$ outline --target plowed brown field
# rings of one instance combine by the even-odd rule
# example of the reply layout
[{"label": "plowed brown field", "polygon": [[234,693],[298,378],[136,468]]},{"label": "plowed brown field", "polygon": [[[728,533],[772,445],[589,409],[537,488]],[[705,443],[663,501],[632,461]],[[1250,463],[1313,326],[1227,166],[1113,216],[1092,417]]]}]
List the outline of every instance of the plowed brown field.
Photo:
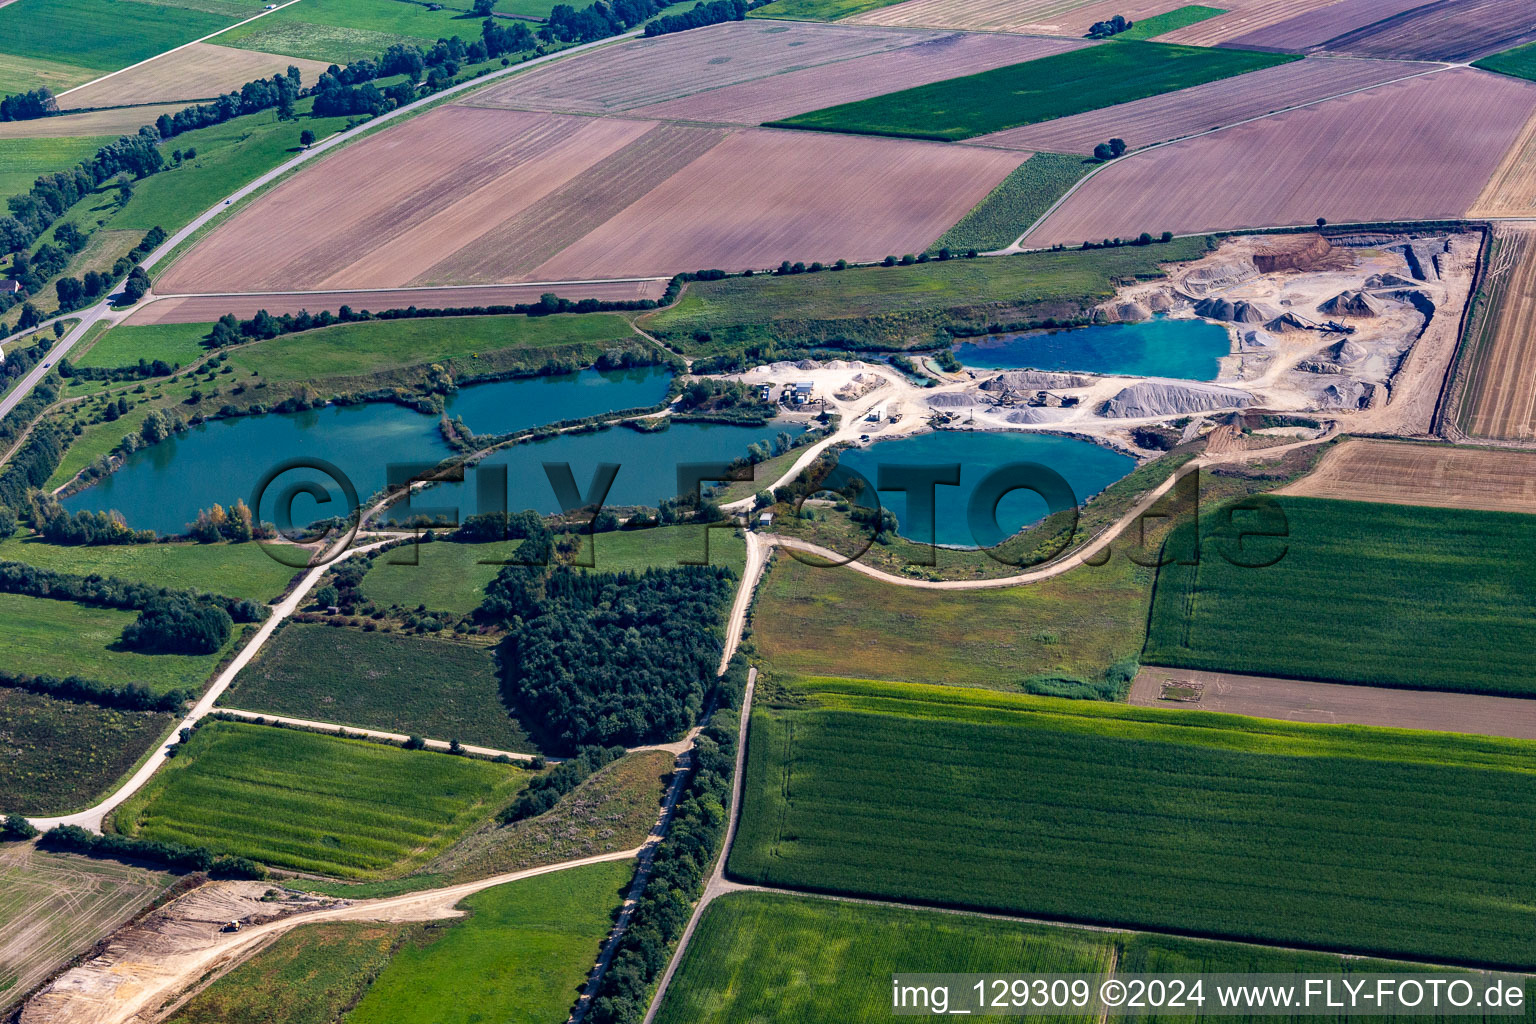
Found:
[{"label": "plowed brown field", "polygon": [[934,38],[932,33],[914,33],[826,24],[775,22],[752,19],[628,42],[542,67],[475,94],[464,102],[483,107],[599,113],[627,110],[803,68],[894,50]]},{"label": "plowed brown field", "polygon": [[631,281],[605,281],[576,284],[516,284],[470,287],[419,288],[363,291],[265,293],[226,295],[170,296],[139,307],[125,322],[130,325],[169,323],[210,323],[228,312],[245,319],[263,309],[277,316],[286,313],[337,311],[344,305],[356,310],[377,311],[415,306],[422,309],[456,308],[536,302],[547,291],[572,300],[595,298],[612,301],[659,300],[666,290],[666,278]]},{"label": "plowed brown field", "polygon": [[1057,35],[1076,38],[1085,35],[1092,24],[1118,14],[1134,20],[1162,13],[1177,5],[1164,0],[906,0],[902,3],[875,9],[846,19],[844,24],[881,25],[897,27],[926,27]]},{"label": "plowed brown field", "polygon": [[1111,137],[1124,138],[1132,149],[1192,135],[1260,116],[1427,71],[1435,65],[1382,61],[1311,58],[1232,78],[1067,117],[984,136],[974,141],[1013,148],[1066,153],[1091,153],[1096,145]]},{"label": "plowed brown field", "polygon": [[290,65],[299,67],[305,87],[312,86],[328,65],[322,62],[204,43],[194,43],[102,80],[66,92],[58,97],[60,109],[68,109],[210,98],[239,89],[245,82],[284,73]]},{"label": "plowed brown field", "polygon": [[1339,0],[1224,0],[1210,5],[1228,9],[1229,13],[1202,21],[1159,37],[1159,41],[1200,46],[1213,46],[1312,10],[1330,7]]},{"label": "plowed brown field", "polygon": [[785,260],[866,260],[918,250],[964,215],[1021,162],[1024,154],[949,144],[746,128],[737,132],[598,228],[532,272],[536,278],[643,276],[706,267],[728,269],[763,268]]},{"label": "plowed brown field", "polygon": [[1414,78],[1288,112],[1124,158],[1092,177],[1025,240],[1032,247],[1168,230],[1180,233],[1309,223],[1319,216],[1337,222],[1461,217],[1473,203],[1536,108],[1536,85],[1463,67]]},{"label": "plowed brown field", "polygon": [[0,138],[86,137],[93,136],[112,136],[135,133],[142,126],[153,123],[162,113],[172,115],[185,108],[184,102],[164,105],[131,107],[0,123]]},{"label": "plowed brown field", "polygon": [[1536,217],[1536,115],[1532,116],[1469,212],[1470,217]]},{"label": "plowed brown field", "polygon": [[1086,44],[1081,41],[1002,35],[956,33],[928,39],[897,50],[807,68],[632,110],[636,116],[756,125],[837,104],[852,102],[944,79],[958,77],[1066,51]]},{"label": "plowed brown field", "polygon": [[1482,291],[1482,305],[1470,339],[1473,366],[1457,418],[1461,426],[1470,436],[1530,442],[1536,439],[1536,230],[1500,230]]},{"label": "plowed brown field", "polygon": [[1423,5],[1426,0],[1343,0],[1315,10],[1305,10],[1280,22],[1228,39],[1225,44],[1234,47],[1279,50],[1297,52],[1321,45],[1330,39]]},{"label": "plowed brown field", "polygon": [[1323,498],[1382,503],[1536,513],[1536,453],[1482,450],[1370,440],[1349,440],[1330,451],[1311,474],[1281,489],[1278,493]]},{"label": "plowed brown field", "polygon": [[1467,61],[1536,39],[1536,25],[1530,0],[1442,0],[1436,3],[1424,4],[1395,17],[1384,19],[1357,30],[1330,39],[1325,46],[1330,51],[1364,56],[1453,61]]}]

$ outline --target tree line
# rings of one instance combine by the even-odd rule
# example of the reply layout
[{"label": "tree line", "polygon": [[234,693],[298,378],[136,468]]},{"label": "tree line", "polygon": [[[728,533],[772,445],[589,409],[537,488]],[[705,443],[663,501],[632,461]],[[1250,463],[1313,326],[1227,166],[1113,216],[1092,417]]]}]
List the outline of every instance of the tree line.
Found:
[{"label": "tree line", "polygon": [[7,96],[0,100],[0,122],[27,120],[39,118],[57,112],[57,104],[51,91],[44,86],[36,89]]},{"label": "tree line", "polygon": [[125,686],[115,686],[76,676],[60,678],[48,675],[31,675],[0,668],[0,686],[79,703],[87,703],[108,708],[131,711],[176,712],[195,696],[191,691],[179,689],[157,694],[142,683],[131,683]]},{"label": "tree line", "polygon": [[562,797],[574,790],[594,773],[625,755],[626,749],[621,745],[604,747],[595,745],[581,748],[574,757],[562,762],[546,774],[536,776],[508,807],[499,814],[498,820],[504,825],[540,815],[553,808]]},{"label": "tree line", "polygon": [[686,13],[662,16],[646,23],[644,33],[647,38],[730,21],[743,21],[749,8],[745,0],[710,0],[697,3]]},{"label": "tree line", "polygon": [[78,826],[62,825],[47,830],[38,841],[41,848],[129,862],[152,862],[180,872],[205,872],[216,878],[247,879],[265,879],[268,872],[260,865],[245,857],[217,857],[206,847],[194,847],[168,842],[143,840],[116,834],[97,834]]}]

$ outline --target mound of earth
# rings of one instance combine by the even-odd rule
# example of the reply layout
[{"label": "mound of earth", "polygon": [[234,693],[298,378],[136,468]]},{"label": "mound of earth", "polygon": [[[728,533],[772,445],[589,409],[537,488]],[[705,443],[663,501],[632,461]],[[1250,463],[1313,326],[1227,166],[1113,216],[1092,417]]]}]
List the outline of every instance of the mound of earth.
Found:
[{"label": "mound of earth", "polygon": [[1189,301],[1187,297],[1170,288],[1165,287],[1154,290],[1142,297],[1141,302],[1154,313],[1164,313],[1169,312]]},{"label": "mound of earth", "polygon": [[1390,273],[1373,275],[1364,282],[1365,287],[1369,289],[1412,288],[1417,287],[1417,282],[1399,275]]},{"label": "mound of earth", "polygon": [[1240,323],[1263,324],[1278,315],[1257,304],[1244,300],[1235,302],[1225,299],[1211,298],[1196,303],[1194,310],[1197,315],[1209,319]]},{"label": "mound of earth", "polygon": [[1143,381],[1127,387],[1105,403],[1102,412],[1108,418],[1157,418],[1206,412],[1218,409],[1249,406],[1253,399],[1245,392],[1210,384]]},{"label": "mound of earth", "polygon": [[952,392],[932,395],[927,397],[926,402],[930,407],[943,409],[960,408],[973,406],[981,402],[989,402],[989,399],[980,399],[975,395],[964,392]]},{"label": "mound of earth", "polygon": [[1010,412],[1004,422],[1023,425],[1054,423],[1066,418],[1070,414],[1069,410],[1059,408],[1041,407],[1029,407]]},{"label": "mound of earth", "polygon": [[1325,350],[1327,354],[1333,361],[1343,365],[1351,365],[1369,357],[1369,351],[1361,344],[1351,339],[1347,338],[1334,344]]},{"label": "mound of earth", "polygon": [[1153,312],[1146,306],[1136,301],[1123,301],[1101,305],[1096,311],[1096,319],[1108,323],[1135,323],[1149,319]]},{"label": "mound of earth", "polygon": [[1003,392],[1013,390],[1042,390],[1083,388],[1093,385],[1094,378],[1080,374],[1031,370],[1003,372],[979,385],[982,390],[990,392]]},{"label": "mound of earth", "polygon": [[1313,270],[1326,261],[1333,249],[1329,241],[1319,234],[1297,236],[1289,245],[1279,245],[1258,250],[1252,256],[1255,267],[1262,273],[1271,273],[1288,270]]},{"label": "mound of earth", "polygon": [[1351,380],[1331,383],[1323,389],[1318,398],[1319,407],[1325,409],[1352,410],[1368,408],[1375,393],[1375,385],[1364,382]]},{"label": "mound of earth", "polygon": [[1330,315],[1360,318],[1373,318],[1379,316],[1379,311],[1363,291],[1345,291],[1324,302],[1318,307],[1319,311]]},{"label": "mound of earth", "polygon": [[1308,331],[1308,327],[1302,320],[1293,313],[1287,312],[1263,324],[1264,329],[1275,334],[1285,334]]},{"label": "mound of earth", "polygon": [[1258,276],[1258,271],[1251,261],[1236,261],[1194,268],[1180,280],[1180,289],[1190,295],[1197,298],[1240,284]]}]

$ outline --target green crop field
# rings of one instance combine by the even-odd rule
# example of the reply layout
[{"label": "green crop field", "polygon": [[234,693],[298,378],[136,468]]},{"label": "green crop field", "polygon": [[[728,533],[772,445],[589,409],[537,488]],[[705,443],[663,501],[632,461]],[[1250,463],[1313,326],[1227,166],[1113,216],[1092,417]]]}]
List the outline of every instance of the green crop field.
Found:
[{"label": "green crop field", "polygon": [[[706,532],[709,564],[729,566],[740,575],[745,565],[745,540],[738,529],[714,529],[693,525],[677,526],[597,534],[589,541],[583,541],[583,551],[591,553],[595,571],[606,572],[644,571],[649,568],[677,568],[684,559],[702,561],[705,556]],[[584,546],[595,542],[595,550]]]},{"label": "green crop field", "polygon": [[8,95],[45,87],[56,94],[99,76],[98,71],[61,61],[19,56],[15,54],[0,52],[0,95]]},{"label": "green crop field", "polygon": [[432,944],[403,948],[347,1017],[348,1024],[474,1024],[483,1020],[506,1024],[545,1024],[566,1019],[610,926],[635,867],[631,861],[616,861],[560,871],[488,889],[467,898],[461,905],[470,916],[451,923]]},{"label": "green crop field", "polygon": [[221,44],[343,64],[365,57],[376,58],[389,46],[398,43],[426,48],[435,40],[457,35],[468,41],[478,38],[481,20],[469,13],[467,3],[462,11],[449,8],[433,11],[424,4],[401,3],[396,0],[306,0],[255,22],[221,35],[217,41]]},{"label": "green crop field", "polygon": [[772,124],[779,127],[899,136],[953,141],[1063,117],[1226,78],[1300,59],[1296,56],[1132,41],[1089,47],[803,114]]},{"label": "green crop field", "polygon": [[1220,552],[1235,550],[1231,534],[1242,526],[1223,525],[1221,514],[1208,515],[1202,525],[1202,556],[1197,566],[1169,565],[1158,572],[1144,660],[1150,663],[1403,687],[1527,695],[1536,694],[1528,660],[1536,638],[1536,602],[1527,585],[1536,562],[1536,520],[1520,514],[1453,510],[1282,497],[1278,502],[1289,528],[1285,540],[1247,541],[1286,555],[1270,568],[1247,569],[1230,563]]},{"label": "green crop field", "polygon": [[182,7],[122,0],[17,0],[0,9],[0,48],[11,55],[63,62],[102,72],[118,70],[225,27],[238,18]]},{"label": "green crop field", "polygon": [[[101,146],[113,140],[106,137],[63,137],[59,138],[0,138],[0,197],[6,198],[26,192],[40,175],[69,169],[82,160],[94,155]],[[0,8],[1,16],[7,8]]]},{"label": "green crop field", "polygon": [[172,544],[92,546],[64,546],[48,544],[39,539],[17,537],[0,543],[0,561],[15,561],[67,573],[95,574],[179,589],[188,589],[265,602],[276,600],[297,571],[270,558],[258,544]]},{"label": "green crop field", "polygon": [[749,12],[749,17],[779,20],[794,20],[827,22],[834,21],[901,2],[901,0],[775,0],[772,3]]},{"label": "green crop field", "polygon": [[387,320],[343,324],[268,341],[239,350],[231,356],[232,363],[274,382],[367,374],[389,369],[452,360],[458,376],[468,376],[498,367],[487,355],[510,350],[526,353],[529,369],[536,369],[549,360],[586,366],[611,347],[626,347],[635,336],[624,318],[610,314],[570,314],[544,317],[515,315]]},{"label": "green crop field", "polygon": [[289,931],[201,991],[167,1019],[166,1024],[333,1024],[344,1016],[402,947],[427,941],[423,924],[349,923],[304,924]]},{"label": "green crop field", "polygon": [[443,753],[404,750],[385,745],[257,725],[214,722],[202,726],[177,758],[115,812],[116,828],[133,836],[209,847],[276,866],[345,877],[368,877],[401,872],[429,859],[470,828],[504,807],[529,778],[523,769]]},{"label": "green crop field", "polygon": [[138,762],[169,728],[173,717],[167,713],[112,710],[92,704],[65,701],[14,689],[0,688],[0,741],[8,753],[0,762],[0,813],[55,814],[70,812],[90,804]]},{"label": "green crop field", "polygon": [[1114,41],[1145,40],[1227,13],[1224,9],[1200,5],[1190,5],[1150,17],[1135,21],[1131,28],[1112,37]]},{"label": "green crop field", "polygon": [[[941,973],[1100,973],[1108,970],[1117,934],[993,920],[912,909],[843,903],[824,899],[757,893],[735,893],[711,903],[695,933],[656,1018],[658,1024],[690,1024],[707,1020],[717,1024],[782,1024],[805,1021],[886,1022],[892,1017],[891,974],[906,971]],[[1036,1018],[1040,1020],[1091,1020],[1084,1015]],[[907,1019],[933,1021],[941,1017],[921,1015]]]},{"label": "green crop field", "polygon": [[1029,587],[966,591],[896,588],[847,569],[811,567],[780,552],[759,591],[752,630],[760,654],[775,671],[791,675],[839,674],[858,677],[875,675],[904,681],[1015,689],[1033,675],[1058,675],[1096,680],[1115,662],[1135,655],[1142,642],[1152,572],[1119,557],[1102,567],[1085,567]]},{"label": "green crop field", "polygon": [[165,324],[134,326],[118,325],[106,331],[85,353],[74,360],[78,366],[110,368],[136,365],[140,359],[151,362],[160,360],[174,367],[193,362],[208,352],[202,344],[212,327],[211,323],[197,324]]},{"label": "green crop field", "polygon": [[976,207],[928,248],[935,251],[947,247],[956,252],[972,249],[986,251],[1005,248],[1014,242],[1089,170],[1091,165],[1078,156],[1044,153],[1036,153],[1022,164]]},{"label": "green crop field", "polygon": [[1291,723],[942,687],[817,678],[801,683],[802,694],[753,713],[741,830],[728,864],[733,875],[746,881],[1242,939],[1525,969],[1536,964],[1536,908],[1515,895],[1536,867],[1536,743],[1449,734]]},{"label": "green crop field", "polygon": [[535,745],[499,700],[499,681],[491,649],[472,644],[311,624],[294,623],[284,626],[245,668],[219,703],[244,710],[467,743],[506,750],[535,751]]},{"label": "green crop field", "polygon": [[1516,77],[1536,81],[1536,43],[1531,43],[1485,57],[1473,62],[1473,66]]},{"label": "green crop field", "polygon": [[936,261],[908,266],[872,267],[788,276],[767,275],[688,284],[678,304],[640,317],[639,326],[696,356],[716,355],[749,344],[813,345],[847,339],[874,347],[925,347],[950,341],[952,328],[981,329],[990,324],[1049,316],[1076,316],[1115,293],[1114,280],[1161,275],[1160,264],[1200,258],[1208,249],[1205,238],[1180,238],[1169,244],[1101,250],[1030,253],[989,259]]},{"label": "green crop field", "polygon": [[502,567],[497,562],[513,558],[521,541],[473,544],[451,542],[425,543],[396,549],[376,557],[364,578],[360,589],[365,598],[383,606],[399,605],[409,609],[424,605],[428,610],[464,615],[474,610],[484,599],[484,588]]},{"label": "green crop field", "polygon": [[5,623],[5,668],[18,672],[61,677],[76,675],[118,687],[140,682],[158,694],[176,689],[200,690],[224,654],[238,642],[240,627],[235,630],[224,651],[208,655],[150,654],[122,648],[119,642],[122,630],[137,618],[138,612],[14,594],[0,594],[0,621]]}]

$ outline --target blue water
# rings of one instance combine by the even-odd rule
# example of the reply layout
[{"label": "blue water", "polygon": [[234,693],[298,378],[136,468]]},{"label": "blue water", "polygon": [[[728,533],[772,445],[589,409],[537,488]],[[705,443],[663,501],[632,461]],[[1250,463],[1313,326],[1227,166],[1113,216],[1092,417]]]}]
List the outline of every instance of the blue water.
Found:
[{"label": "blue water", "polygon": [[883,442],[842,453],[839,464],[856,470],[876,484],[880,465],[960,465],[958,486],[936,486],[934,533],[929,532],[928,524],[909,522],[906,494],[899,491],[879,492],[880,502],[897,516],[899,534],[916,542],[962,547],[990,547],[1044,517],[1048,510],[1045,500],[1034,492],[1019,490],[1006,495],[997,506],[997,529],[973,533],[967,520],[967,505],[976,486],[998,467],[1025,462],[1042,464],[1064,477],[1079,504],[1126,475],[1136,466],[1135,459],[1090,442],[1040,433],[944,430]]},{"label": "blue water", "polygon": [[1217,378],[1220,358],[1229,354],[1231,345],[1227,328],[1204,320],[1157,317],[1139,323],[1098,325],[1067,330],[1037,331],[957,343],[953,352],[964,365],[988,369],[1030,369],[1176,378],[1205,381]]},{"label": "blue water", "polygon": [[[295,458],[321,459],[335,466],[351,483],[360,501],[384,488],[390,464],[435,464],[454,453],[441,438],[437,415],[426,415],[389,402],[210,421],[133,454],[119,471],[63,502],[68,511],[118,509],[132,527],[181,534],[201,509],[242,499],[253,505],[253,490],[270,471]],[[558,505],[541,463],[570,461],[576,482],[584,491],[598,462],[618,462],[621,468],[608,499],[608,504],[653,504],[676,493],[676,463],[727,461],[744,454],[750,443],[774,438],[784,427],[678,424],[663,432],[645,435],[623,427],[590,434],[569,435],[517,446],[488,458],[485,464],[508,466],[508,508],[556,512]],[[665,390],[665,376],[643,371],[601,376],[588,370],[581,381],[513,380],[468,387],[454,395],[449,414],[463,414],[467,425],[481,433],[504,432],[545,422],[653,403]],[[304,523],[347,512],[342,486],[316,469],[294,468],[275,476],[257,512],[261,519],[289,525],[278,506],[291,507],[291,522]],[[461,505],[461,515],[473,514],[479,504],[472,470],[466,484],[437,486],[416,501],[417,506]],[[315,494],[295,493],[291,503],[277,500],[297,484],[315,482],[330,500],[322,503]],[[564,396],[560,405],[549,404],[553,395]]]}]

